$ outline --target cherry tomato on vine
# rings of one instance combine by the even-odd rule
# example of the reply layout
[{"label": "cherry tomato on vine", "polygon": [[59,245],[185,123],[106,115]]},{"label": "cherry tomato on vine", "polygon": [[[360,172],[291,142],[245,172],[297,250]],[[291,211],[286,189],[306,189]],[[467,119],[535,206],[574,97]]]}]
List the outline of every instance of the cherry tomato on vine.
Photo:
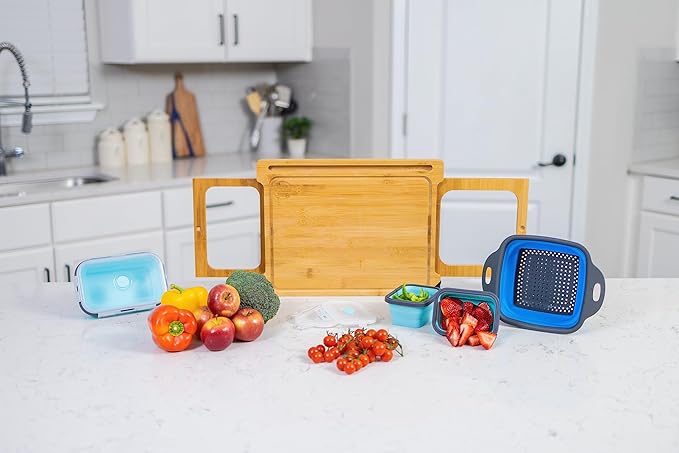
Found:
[{"label": "cherry tomato on vine", "polygon": [[335,336],[331,335],[326,335],[323,340],[323,344],[327,347],[332,347],[337,345],[337,340]]},{"label": "cherry tomato on vine", "polygon": [[363,369],[363,362],[357,358],[352,361],[356,370],[357,371],[359,371],[362,367]]},{"label": "cherry tomato on vine", "polygon": [[393,352],[391,350],[387,350],[383,353],[381,357],[381,361],[386,362],[388,362],[392,360],[393,356]]},{"label": "cherry tomato on vine", "polygon": [[362,364],[363,367],[367,366],[370,362],[370,361],[369,357],[365,354],[362,354],[357,357],[357,360],[360,360]]},{"label": "cherry tomato on vine", "polygon": [[333,362],[335,358],[334,353],[329,350],[328,350],[323,354],[324,358],[324,361],[328,363]]},{"label": "cherry tomato on vine", "polygon": [[382,342],[384,342],[388,339],[389,335],[387,330],[383,329],[381,329],[376,332],[376,339]]},{"label": "cherry tomato on vine", "polygon": [[360,346],[365,349],[366,349],[370,348],[375,341],[372,337],[365,335],[367,336],[362,337],[360,341]]},{"label": "cherry tomato on vine", "polygon": [[346,358],[342,357],[337,360],[336,365],[338,369],[338,370],[343,371],[347,363],[349,363],[349,362]]},{"label": "cherry tomato on vine", "polygon": [[351,335],[347,334],[343,334],[340,338],[340,340],[347,343],[351,341],[353,339]]},{"label": "cherry tomato on vine", "polygon": [[376,356],[373,350],[368,350],[366,353],[367,357],[368,356],[370,363],[375,362],[376,358]]},{"label": "cherry tomato on vine", "polygon": [[308,357],[311,358],[312,358],[313,353],[317,352],[316,351],[316,347],[315,346],[310,348],[309,347],[308,353]]},{"label": "cherry tomato on vine", "polygon": [[353,362],[349,362],[344,365],[344,372],[348,375],[352,375],[356,370],[357,372],[355,364]]},{"label": "cherry tomato on vine", "polygon": [[312,355],[312,357],[311,358],[314,363],[320,363],[324,361],[324,354],[316,350]]},{"label": "cherry tomato on vine", "polygon": [[366,335],[374,338],[376,334],[376,331],[374,329],[370,329],[366,331]]},{"label": "cherry tomato on vine", "polygon": [[372,345],[372,349],[376,356],[382,356],[387,349],[385,344],[380,341],[378,341]]}]

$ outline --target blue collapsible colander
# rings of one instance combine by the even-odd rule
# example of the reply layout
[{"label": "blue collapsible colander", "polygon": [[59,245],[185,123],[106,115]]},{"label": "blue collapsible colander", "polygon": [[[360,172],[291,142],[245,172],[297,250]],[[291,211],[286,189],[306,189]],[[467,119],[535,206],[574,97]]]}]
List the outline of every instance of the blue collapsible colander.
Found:
[{"label": "blue collapsible colander", "polygon": [[[586,319],[594,314],[602,307],[605,291],[605,280],[601,271],[592,263],[588,251],[580,244],[559,239],[540,236],[514,235],[504,240],[499,249],[490,255],[484,264],[482,282],[484,291],[494,292],[500,302],[500,315],[503,322],[524,328],[555,333],[570,333],[578,330]],[[598,284],[600,293],[596,299],[594,293]],[[486,278],[490,268],[490,279]]]}]

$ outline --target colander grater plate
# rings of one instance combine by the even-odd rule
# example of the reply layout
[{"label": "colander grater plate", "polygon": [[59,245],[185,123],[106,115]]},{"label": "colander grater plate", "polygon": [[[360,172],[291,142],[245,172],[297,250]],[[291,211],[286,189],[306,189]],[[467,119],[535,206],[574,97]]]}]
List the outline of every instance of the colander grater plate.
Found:
[{"label": "colander grater plate", "polygon": [[567,253],[545,250],[522,248],[519,252],[517,263],[514,291],[514,304],[521,308],[560,315],[572,315],[575,308],[578,288],[580,259],[577,255]]},{"label": "colander grater plate", "polygon": [[[500,313],[502,321],[519,327],[558,333],[570,333],[578,330],[586,318],[590,317],[601,308],[605,291],[605,279],[600,270],[592,263],[588,252],[582,245],[569,241],[541,236],[515,235],[505,239],[498,249],[487,258],[484,265],[482,283],[484,291],[492,292],[498,297],[500,304]],[[595,301],[594,295],[597,285],[600,289],[600,294]]]}]

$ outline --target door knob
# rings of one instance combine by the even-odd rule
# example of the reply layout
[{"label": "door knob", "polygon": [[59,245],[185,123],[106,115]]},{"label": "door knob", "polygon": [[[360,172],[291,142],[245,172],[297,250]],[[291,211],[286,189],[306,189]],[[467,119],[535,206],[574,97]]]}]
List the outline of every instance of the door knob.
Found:
[{"label": "door knob", "polygon": [[566,164],[567,160],[566,156],[562,154],[555,154],[551,162],[538,162],[538,166],[542,167],[553,166],[560,167]]}]

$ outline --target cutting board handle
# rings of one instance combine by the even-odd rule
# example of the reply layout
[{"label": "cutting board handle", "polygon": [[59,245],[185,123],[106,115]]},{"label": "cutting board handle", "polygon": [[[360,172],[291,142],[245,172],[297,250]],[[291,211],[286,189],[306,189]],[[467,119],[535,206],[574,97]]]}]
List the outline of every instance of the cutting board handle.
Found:
[{"label": "cutting board handle", "polygon": [[440,276],[457,277],[478,277],[482,275],[483,264],[474,264],[452,265],[443,262],[440,257],[440,237],[442,225],[440,221],[441,209],[441,200],[447,192],[456,190],[465,191],[507,191],[513,193],[517,199],[516,234],[526,234],[529,180],[525,178],[445,178],[438,184],[437,201],[438,225],[436,245],[436,271]]},{"label": "cutting board handle", "polygon": [[[262,204],[263,196],[263,187],[256,179],[234,178],[194,178],[193,183],[194,231],[195,243],[195,271],[197,277],[225,277],[230,275],[235,269],[219,269],[211,267],[208,262],[207,247],[206,192],[212,187],[253,187],[259,192],[260,202],[260,218],[263,218],[263,208]],[[261,234],[262,242],[260,243],[261,257],[259,267],[247,270],[264,274],[265,271],[263,234]],[[260,220],[260,232],[263,231],[263,226]]]}]

